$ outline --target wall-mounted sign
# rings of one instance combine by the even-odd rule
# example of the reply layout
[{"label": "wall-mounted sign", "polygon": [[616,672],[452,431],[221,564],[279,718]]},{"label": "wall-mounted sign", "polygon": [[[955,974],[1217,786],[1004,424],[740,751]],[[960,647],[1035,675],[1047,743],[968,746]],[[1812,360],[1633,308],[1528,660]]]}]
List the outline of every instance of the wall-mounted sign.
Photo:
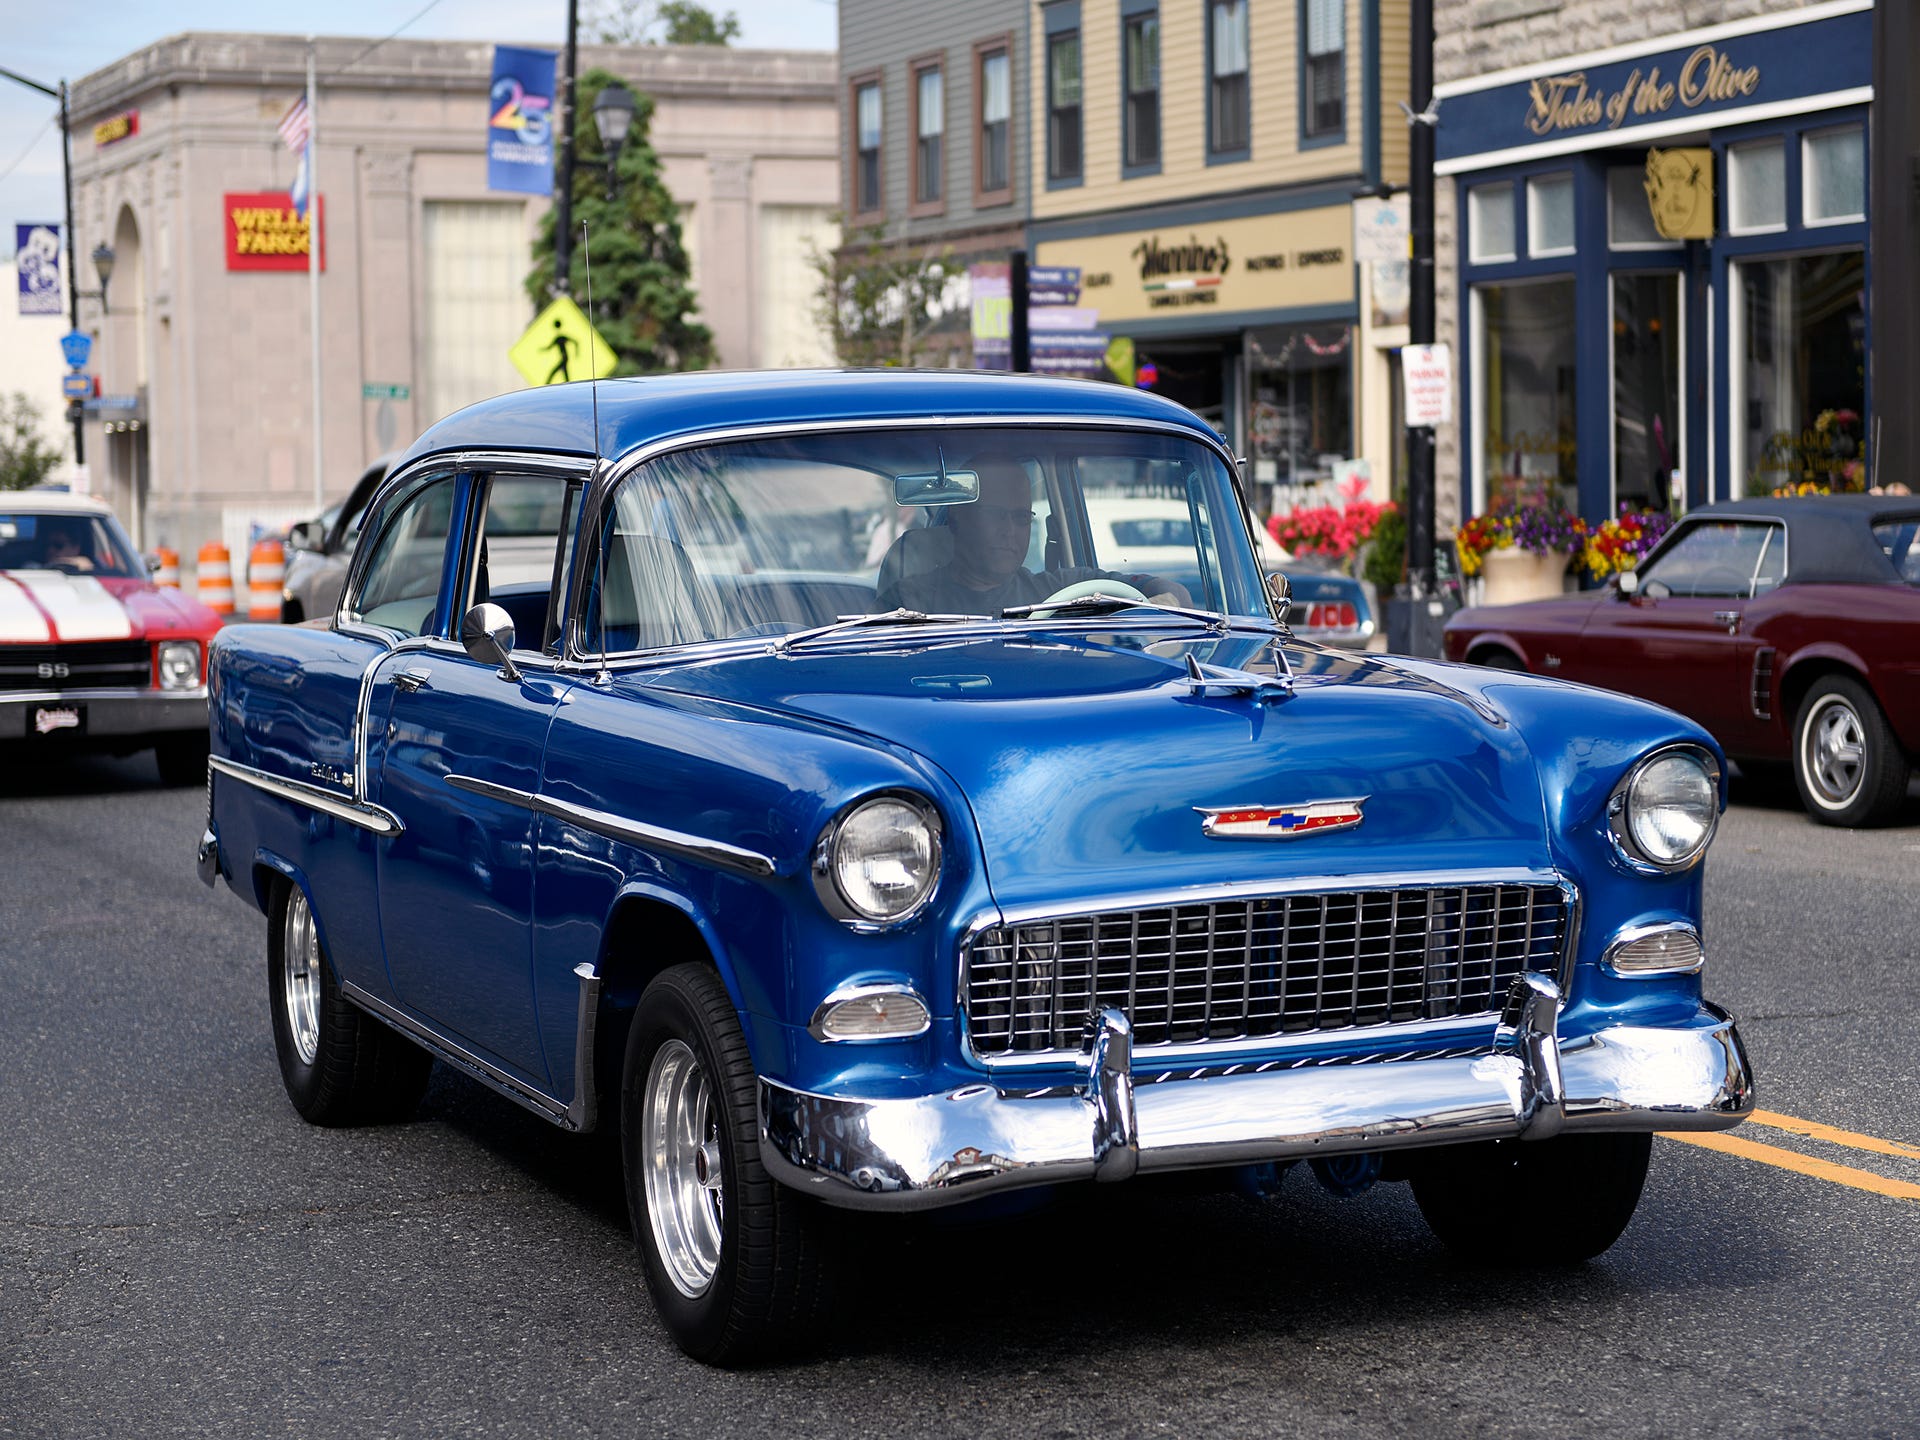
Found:
[{"label": "wall-mounted sign", "polygon": [[1435,86],[1441,101],[1436,136],[1437,170],[1455,174],[1469,156],[1479,165],[1627,142],[1640,130],[1648,140],[1735,122],[1750,110],[1772,115],[1798,101],[1809,106],[1864,103],[1871,98],[1873,17],[1870,5],[1834,13],[1834,6],[1821,6],[1821,18],[1793,25],[1791,10],[1591,56],[1576,56],[1491,84],[1470,80]]},{"label": "wall-mounted sign", "polygon": [[1410,196],[1404,194],[1384,198],[1368,196],[1353,202],[1354,234],[1354,257],[1357,262],[1376,264],[1406,262],[1410,253]]},{"label": "wall-mounted sign", "polygon": [[1348,205],[1219,221],[1200,226],[1158,229],[1039,243],[1035,252],[1044,266],[1078,266],[1081,272],[1080,305],[1097,309],[1102,328],[1125,321],[1354,303],[1355,292],[1351,252],[1353,215]]},{"label": "wall-mounted sign", "polygon": [[309,266],[309,241],[315,224],[319,225],[319,269],[326,270],[324,200],[316,195],[308,219],[298,217],[287,192],[228,193],[223,196],[227,271],[306,271]]},{"label": "wall-mounted sign", "polygon": [[1666,150],[1648,149],[1644,185],[1657,231],[1667,239],[1711,239],[1714,233],[1714,187],[1711,149],[1702,147]]},{"label": "wall-mounted sign", "polygon": [[139,111],[135,109],[111,117],[96,124],[93,129],[93,137],[96,147],[103,147],[137,135],[139,130]]},{"label": "wall-mounted sign", "polygon": [[1410,427],[1430,427],[1448,424],[1451,419],[1451,400],[1454,386],[1449,346],[1442,344],[1404,346],[1400,351],[1403,375],[1405,424]]}]

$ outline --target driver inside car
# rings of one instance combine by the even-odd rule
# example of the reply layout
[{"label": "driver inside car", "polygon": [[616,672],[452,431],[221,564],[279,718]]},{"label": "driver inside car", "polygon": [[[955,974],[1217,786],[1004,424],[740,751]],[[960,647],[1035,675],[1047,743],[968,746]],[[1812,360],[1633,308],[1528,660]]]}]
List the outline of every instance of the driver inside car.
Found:
[{"label": "driver inside car", "polygon": [[65,523],[53,522],[43,526],[42,561],[46,567],[88,572],[95,568],[92,559],[84,551],[80,540]]},{"label": "driver inside car", "polygon": [[978,501],[943,508],[942,524],[905,532],[881,567],[876,601],[881,611],[903,608],[927,614],[999,615],[1005,608],[1042,602],[1066,587],[1092,581],[1116,581],[1135,588],[1157,603],[1187,607],[1193,602],[1180,583],[1150,575],[1123,575],[1087,566],[1065,566],[1036,573],[1025,567],[1035,517],[1030,480],[1018,462],[983,457],[972,464],[981,481]]}]

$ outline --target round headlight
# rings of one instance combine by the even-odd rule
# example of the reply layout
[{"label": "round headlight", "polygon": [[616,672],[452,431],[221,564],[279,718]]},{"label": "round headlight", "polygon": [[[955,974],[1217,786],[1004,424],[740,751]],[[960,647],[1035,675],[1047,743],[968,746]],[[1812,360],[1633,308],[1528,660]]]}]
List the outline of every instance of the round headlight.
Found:
[{"label": "round headlight", "polygon": [[195,642],[166,642],[158,647],[158,674],[160,687],[164,689],[192,689],[200,683],[200,648]]},{"label": "round headlight", "polygon": [[1637,765],[1619,794],[1624,802],[1616,829],[1634,857],[1662,869],[1681,869],[1697,860],[1712,839],[1718,816],[1718,768],[1707,755],[1693,750],[1670,750]]},{"label": "round headlight", "polygon": [[833,828],[825,858],[834,891],[848,913],[841,917],[886,923],[901,920],[918,909],[932,893],[939,871],[939,837],[931,816],[920,807],[900,798],[884,797],[867,802],[848,812]]}]

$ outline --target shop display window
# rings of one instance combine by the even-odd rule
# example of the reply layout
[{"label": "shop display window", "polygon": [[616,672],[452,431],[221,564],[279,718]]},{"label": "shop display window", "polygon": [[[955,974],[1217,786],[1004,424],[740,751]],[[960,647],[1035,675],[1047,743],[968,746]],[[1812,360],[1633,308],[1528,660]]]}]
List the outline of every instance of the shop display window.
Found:
[{"label": "shop display window", "polygon": [[1868,484],[1870,457],[1864,428],[1866,381],[1865,256],[1858,250],[1749,261],[1735,266],[1732,299],[1735,469],[1748,495],[1767,495],[1805,487],[1860,491]]},{"label": "shop display window", "polygon": [[1577,511],[1575,281],[1570,278],[1483,286],[1474,288],[1477,421],[1479,460],[1476,490],[1484,497],[1477,510],[1503,503],[1549,501]]},{"label": "shop display window", "polygon": [[1335,466],[1353,456],[1353,331],[1345,326],[1277,326],[1249,333],[1250,398],[1249,451],[1257,481],[1296,486],[1333,479]]},{"label": "shop display window", "polygon": [[1612,278],[1613,509],[1625,504],[1636,510],[1663,510],[1671,508],[1675,475],[1683,469],[1680,369],[1682,362],[1682,287],[1678,272],[1646,274],[1615,274]]}]

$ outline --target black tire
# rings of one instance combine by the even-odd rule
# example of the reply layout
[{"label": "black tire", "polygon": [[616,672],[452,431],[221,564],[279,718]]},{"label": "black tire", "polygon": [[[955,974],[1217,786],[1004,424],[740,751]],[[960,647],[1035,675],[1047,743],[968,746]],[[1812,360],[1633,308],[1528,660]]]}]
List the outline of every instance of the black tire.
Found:
[{"label": "black tire", "polygon": [[1904,803],[1911,767],[1871,693],[1854,678],[1835,675],[1816,682],[1800,705],[1794,728],[1793,773],[1802,804],[1816,823],[1852,827],[1882,824],[1893,818]]},{"label": "black tire", "polygon": [[1637,1206],[1648,1169],[1652,1136],[1643,1132],[1560,1137],[1541,1141],[1514,1140],[1450,1147],[1425,1155],[1411,1175],[1413,1194],[1432,1231],[1450,1248],[1476,1262],[1506,1266],[1575,1264],[1602,1253],[1622,1235]]},{"label": "black tire", "polygon": [[209,736],[202,731],[166,735],[157,738],[154,749],[155,759],[161,782],[165,787],[205,786],[209,751]]},{"label": "black tire", "polygon": [[[773,1181],[760,1161],[757,1083],[746,1044],[726,989],[711,968],[691,963],[666,970],[646,988],[632,1022],[622,1079],[621,1148],[630,1213],[651,1293],[665,1326],[685,1354],[709,1364],[732,1366],[778,1357],[809,1337],[825,1306],[825,1217],[814,1204]],[[692,1148],[671,1143],[675,1118],[699,1117],[700,1138]],[[680,1129],[691,1140],[693,1124]]]},{"label": "black tire", "polygon": [[1486,668],[1518,672],[1525,672],[1527,668],[1521,660],[1509,650],[1497,647],[1486,650],[1474,657],[1474,662]]},{"label": "black tire", "polygon": [[305,895],[298,887],[282,880],[272,906],[269,933],[269,1000],[278,1061],[286,1090],[298,1114],[314,1125],[334,1127],[402,1120],[414,1111],[427,1085],[433,1057],[341,996],[332,965],[319,942]]}]

